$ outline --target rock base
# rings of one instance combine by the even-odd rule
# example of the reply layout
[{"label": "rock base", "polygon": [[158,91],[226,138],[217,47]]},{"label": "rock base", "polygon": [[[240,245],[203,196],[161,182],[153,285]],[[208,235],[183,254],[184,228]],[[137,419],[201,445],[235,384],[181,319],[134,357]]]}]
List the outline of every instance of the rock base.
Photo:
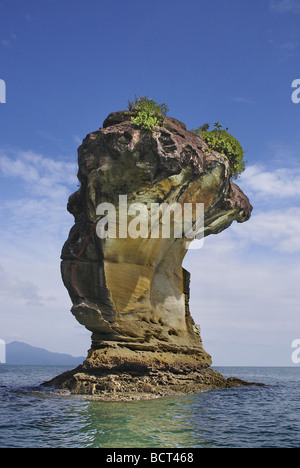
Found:
[{"label": "rock base", "polygon": [[218,372],[206,366],[199,361],[199,357],[189,354],[177,353],[174,357],[174,353],[163,352],[135,351],[117,346],[114,348],[110,346],[95,350],[90,350],[87,360],[75,369],[64,373],[43,384],[47,387],[54,387],[60,391],[67,391],[75,395],[84,395],[94,399],[106,401],[124,401],[153,399],[172,395],[195,394],[214,389],[221,389],[249,385],[262,385],[257,383],[249,383],[236,378],[227,379]]}]

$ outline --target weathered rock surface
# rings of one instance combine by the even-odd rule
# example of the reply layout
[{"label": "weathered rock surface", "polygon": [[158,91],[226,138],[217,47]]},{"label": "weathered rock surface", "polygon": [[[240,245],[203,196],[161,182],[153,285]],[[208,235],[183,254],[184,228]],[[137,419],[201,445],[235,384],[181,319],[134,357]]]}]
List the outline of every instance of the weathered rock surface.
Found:
[{"label": "weathered rock surface", "polygon": [[121,346],[110,346],[97,350],[90,350],[87,360],[80,366],[73,370],[65,372],[44,385],[49,386],[54,386],[61,391],[69,391],[73,394],[81,395],[106,401],[125,401],[145,399],[151,399],[178,394],[193,394],[214,389],[223,389],[251,385],[260,386],[260,383],[251,383],[232,377],[227,379],[218,372],[208,367],[203,366],[197,355],[191,356],[169,353],[162,353],[158,350],[150,352],[133,351]]},{"label": "weathered rock surface", "polygon": [[[209,152],[206,143],[197,135],[187,130],[184,124],[172,118],[166,118],[164,127],[156,127],[154,131],[141,131],[130,120],[130,111],[113,113],[108,116],[101,129],[88,135],[78,149],[79,179],[82,187],[69,198],[68,209],[74,216],[75,223],[62,250],[62,278],[73,303],[72,312],[78,321],[92,332],[92,346],[86,361],[78,368],[53,380],[47,384],[69,389],[74,393],[99,395],[103,398],[136,398],[166,394],[195,392],[210,388],[223,388],[238,384],[228,381],[210,368],[211,358],[203,348],[199,328],[192,319],[189,308],[189,294],[190,274],[181,267],[189,242],[184,238],[174,238],[173,231],[170,238],[151,237],[151,224],[147,236],[137,238],[123,237],[100,239],[95,229],[100,217],[97,213],[97,206],[103,202],[114,204],[118,216],[124,216],[119,204],[119,195],[127,195],[128,204],[143,203],[150,209],[151,203],[204,203],[204,236],[218,233],[229,227],[233,221],[244,222],[249,219],[252,209],[248,199],[229,178],[229,161],[222,155],[214,151]],[[128,214],[127,225],[135,218]],[[117,234],[121,218],[117,217]],[[194,252],[200,257],[202,251]]]}]

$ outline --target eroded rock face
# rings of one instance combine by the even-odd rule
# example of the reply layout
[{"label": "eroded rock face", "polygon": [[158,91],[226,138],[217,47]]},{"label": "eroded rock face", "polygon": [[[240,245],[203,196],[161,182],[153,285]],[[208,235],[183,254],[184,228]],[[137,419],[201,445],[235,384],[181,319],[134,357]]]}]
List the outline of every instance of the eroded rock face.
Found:
[{"label": "eroded rock face", "polygon": [[[117,233],[124,213],[120,208],[119,195],[127,196],[128,205],[143,203],[150,211],[151,204],[204,203],[204,235],[216,234],[230,226],[233,221],[243,222],[249,219],[252,208],[246,196],[229,178],[229,162],[224,156],[214,151],[209,152],[206,143],[197,135],[188,131],[183,123],[166,117],[164,127],[156,127],[154,131],[141,131],[130,120],[131,112],[119,112],[108,115],[101,129],[88,135],[78,149],[79,179],[82,187],[69,198],[68,210],[74,215],[75,223],[63,248],[61,269],[63,280],[73,303],[72,312],[78,321],[92,332],[92,346],[88,357],[80,371],[68,378],[68,387],[78,393],[102,393],[103,389],[98,380],[111,375],[119,376],[118,385],[110,384],[114,393],[118,387],[122,394],[122,376],[129,372],[131,378],[135,371],[151,379],[147,388],[157,388],[150,393],[159,393],[156,385],[152,385],[158,372],[166,375],[199,373],[199,369],[205,369],[211,365],[211,358],[203,348],[199,330],[192,319],[189,308],[189,294],[190,274],[181,267],[189,242],[184,238],[175,238],[172,230],[169,238],[151,237],[151,223],[147,236],[136,238],[129,237],[100,239],[97,233],[97,224],[100,218],[96,208],[103,203],[111,203],[116,207]],[[194,388],[195,376],[190,379],[194,385],[183,385],[182,388]],[[127,215],[127,226],[135,217]],[[96,380],[92,386],[86,383],[92,379]],[[174,382],[166,387],[177,388]],[[201,256],[201,251],[195,251],[195,255]]]}]

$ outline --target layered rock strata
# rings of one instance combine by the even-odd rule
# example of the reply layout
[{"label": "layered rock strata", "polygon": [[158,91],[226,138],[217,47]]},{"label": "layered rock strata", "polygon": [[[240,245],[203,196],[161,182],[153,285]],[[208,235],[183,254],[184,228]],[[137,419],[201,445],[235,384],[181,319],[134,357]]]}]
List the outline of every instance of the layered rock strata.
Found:
[{"label": "layered rock strata", "polygon": [[[99,395],[105,398],[135,398],[176,393],[193,393],[204,389],[236,385],[237,381],[228,381],[211,369],[211,358],[203,347],[199,327],[194,322],[189,309],[190,275],[181,266],[192,238],[178,237],[175,231],[176,223],[171,223],[170,235],[164,237],[147,216],[152,206],[166,206],[202,203],[204,208],[203,236],[219,233],[230,226],[233,221],[244,222],[250,218],[252,208],[247,197],[230,179],[228,158],[217,152],[209,150],[206,144],[197,134],[187,131],[184,124],[172,118],[165,118],[164,127],[157,127],[152,131],[139,130],[131,121],[131,112],[125,111],[110,114],[99,130],[89,134],[78,149],[78,157],[80,189],[70,197],[67,210],[74,215],[75,223],[62,250],[61,276],[73,303],[72,313],[80,323],[92,332],[92,346],[82,366],[55,379],[47,384],[69,389],[74,393]],[[114,216],[106,219],[117,221],[114,228],[107,225],[109,232],[106,238],[99,238],[99,222],[107,212],[99,212],[99,206],[104,204],[115,207]],[[135,236],[129,236],[130,225],[135,227]],[[196,215],[193,211],[193,227],[196,222]],[[201,251],[194,251],[195,255],[201,256]],[[121,206],[125,199],[128,205]],[[142,205],[147,208],[138,210]]]}]

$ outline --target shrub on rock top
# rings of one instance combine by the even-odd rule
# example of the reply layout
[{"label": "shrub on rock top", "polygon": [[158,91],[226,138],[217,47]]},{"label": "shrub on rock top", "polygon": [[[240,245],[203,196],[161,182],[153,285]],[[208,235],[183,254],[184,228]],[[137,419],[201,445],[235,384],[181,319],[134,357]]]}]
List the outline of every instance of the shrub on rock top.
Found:
[{"label": "shrub on rock top", "polygon": [[209,124],[205,124],[197,129],[192,131],[198,134],[207,144],[210,150],[214,150],[219,152],[225,155],[228,159],[230,163],[230,177],[238,178],[245,168],[247,162],[245,159],[245,153],[242,147],[238,141],[228,132],[228,128],[223,129],[219,122],[216,122],[213,130],[209,131]]},{"label": "shrub on rock top", "polygon": [[155,101],[144,96],[139,98],[135,97],[135,102],[129,101],[128,105],[128,109],[135,114],[131,117],[131,121],[140,128],[146,130],[153,130],[157,126],[163,126],[164,119],[169,109],[165,103],[159,104]]}]

